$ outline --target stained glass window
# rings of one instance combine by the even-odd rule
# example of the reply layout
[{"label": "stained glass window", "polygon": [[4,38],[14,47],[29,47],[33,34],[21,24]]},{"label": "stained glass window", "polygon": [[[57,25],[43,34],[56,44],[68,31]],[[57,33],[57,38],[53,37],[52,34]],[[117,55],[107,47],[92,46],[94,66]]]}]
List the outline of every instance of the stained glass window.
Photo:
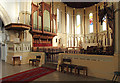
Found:
[{"label": "stained glass window", "polygon": [[76,30],[76,34],[80,34],[80,15],[77,15],[76,17],[77,23]]},{"label": "stained glass window", "polygon": [[93,13],[90,13],[89,16],[90,28],[90,33],[94,32],[93,31]]},{"label": "stained glass window", "polygon": [[106,16],[104,16],[103,21],[102,28],[103,26],[103,31],[106,30]]},{"label": "stained glass window", "polygon": [[67,33],[69,33],[69,14],[67,14]]}]

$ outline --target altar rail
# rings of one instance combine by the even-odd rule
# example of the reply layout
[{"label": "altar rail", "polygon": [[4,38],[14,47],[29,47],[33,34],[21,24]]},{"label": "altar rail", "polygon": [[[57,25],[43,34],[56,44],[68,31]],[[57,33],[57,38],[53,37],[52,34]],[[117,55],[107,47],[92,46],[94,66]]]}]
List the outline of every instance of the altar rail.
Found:
[{"label": "altar rail", "polygon": [[59,68],[59,64],[61,64],[64,57],[66,59],[71,59],[72,62],[70,63],[73,64],[81,66],[86,66],[88,69],[88,76],[90,76],[106,79],[111,80],[113,76],[114,72],[114,58],[115,57],[111,56],[97,55],[79,54],[62,53],[59,54],[58,62],[57,71]]}]

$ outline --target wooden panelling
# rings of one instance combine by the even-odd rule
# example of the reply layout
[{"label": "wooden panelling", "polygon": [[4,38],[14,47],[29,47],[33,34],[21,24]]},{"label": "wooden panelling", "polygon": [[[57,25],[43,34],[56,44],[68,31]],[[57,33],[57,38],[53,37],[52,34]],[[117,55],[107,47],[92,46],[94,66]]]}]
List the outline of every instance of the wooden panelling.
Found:
[{"label": "wooden panelling", "polygon": [[5,26],[6,31],[7,30],[29,30],[31,26],[25,24],[17,23],[12,23]]}]

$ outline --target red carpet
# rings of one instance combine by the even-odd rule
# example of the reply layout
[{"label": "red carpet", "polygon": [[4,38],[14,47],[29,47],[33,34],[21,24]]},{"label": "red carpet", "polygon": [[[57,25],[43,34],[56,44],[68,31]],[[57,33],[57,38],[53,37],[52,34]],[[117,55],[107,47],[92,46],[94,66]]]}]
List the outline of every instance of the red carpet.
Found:
[{"label": "red carpet", "polygon": [[1,79],[0,78],[0,83],[1,81],[5,83],[6,81],[6,83],[11,82],[26,82],[24,81],[28,82],[27,81],[29,82],[34,80],[40,77],[50,73],[54,72],[55,70],[48,68],[41,67],[37,68],[29,70],[22,72],[12,75],[5,77]]}]

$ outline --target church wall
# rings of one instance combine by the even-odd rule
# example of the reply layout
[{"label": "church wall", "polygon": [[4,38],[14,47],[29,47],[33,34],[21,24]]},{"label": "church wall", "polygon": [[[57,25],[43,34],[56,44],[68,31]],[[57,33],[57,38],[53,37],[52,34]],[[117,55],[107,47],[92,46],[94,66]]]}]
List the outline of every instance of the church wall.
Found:
[{"label": "church wall", "polygon": [[[67,16],[65,21],[65,4],[59,2],[55,2],[57,3],[54,3],[54,13],[58,12],[57,11],[57,8],[59,8],[61,13],[63,14],[61,16],[62,20],[60,20],[61,25],[60,23],[60,25],[61,31],[58,31],[59,34],[53,39],[54,43],[53,46],[59,46],[57,41],[55,44],[56,38],[59,40],[58,38],[61,38],[60,34],[63,35],[64,32],[64,36],[61,37],[64,39],[66,36],[67,40],[64,41],[64,46],[67,47],[70,42],[70,45],[68,46],[75,46],[71,44],[73,43],[71,42],[74,42],[74,39],[77,38],[79,39],[78,43],[81,39],[81,41],[83,44],[84,45],[86,43],[90,44],[92,46],[93,44],[98,45],[100,45],[100,42],[103,41],[102,44],[105,47],[110,45],[110,46],[112,45],[112,41],[111,36],[110,36],[112,32],[110,27],[108,26],[109,33],[108,31],[108,35],[109,34],[107,37],[107,29],[106,31],[102,31],[100,30],[102,25],[101,26],[99,22],[98,11],[98,6],[102,7],[100,8],[103,9],[104,3],[99,3],[93,6],[85,8],[75,9],[75,27],[74,28],[73,22],[73,8],[71,8],[67,6],[66,8],[66,12],[70,14],[70,30],[69,28],[70,34],[68,35],[66,34],[67,30]],[[74,29],[76,26],[76,15],[79,14],[81,15],[81,34],[76,34],[74,31]],[[93,13],[93,29],[94,27],[93,31],[94,29],[93,33],[89,33],[89,13]],[[110,6],[113,4],[109,3],[108,2],[108,6]],[[85,11],[85,20],[84,18],[84,9]],[[75,40],[75,45],[76,47],[76,43],[77,43]],[[95,35],[98,34],[98,37]],[[56,4],[58,3],[61,5]],[[75,33],[75,37],[74,35]],[[85,24],[84,22],[85,21]]]},{"label": "church wall", "polygon": [[75,14],[76,13],[74,9],[67,6],[66,11],[67,9],[66,14],[66,15],[69,14],[69,33],[67,33],[68,29],[67,31],[67,15],[66,18],[66,28],[67,42],[67,47],[71,47],[74,46],[72,42],[74,42],[74,39],[75,35],[74,37],[75,29],[75,25],[72,23],[75,23],[76,19],[75,17],[74,19],[73,10]]},{"label": "church wall", "polygon": [[[82,28],[82,32],[86,34],[83,34],[84,40],[86,40],[81,42],[86,43],[88,43],[92,45],[92,43],[96,43],[97,46],[97,42],[100,43],[99,41],[103,40],[101,41],[103,41],[102,45],[104,46],[110,45],[111,47],[112,43],[111,35],[112,31],[111,29],[108,25],[108,34],[109,34],[107,38],[107,29],[106,31],[102,31],[100,30],[102,25],[100,25],[99,21],[98,12],[98,8],[96,12],[96,7],[97,9],[99,5],[100,6],[102,10],[103,6],[103,3],[98,3],[100,4],[97,4],[93,6],[85,8],[85,19],[84,18],[84,13],[81,13],[83,14],[81,14],[83,18],[81,18],[82,20],[81,24]],[[89,33],[89,13],[93,13],[93,26],[94,30],[93,33]],[[77,9],[77,11],[76,9],[77,13],[83,10],[83,12],[84,12],[84,8],[80,9]],[[111,3],[108,3],[108,6],[111,6]],[[84,25],[84,20],[85,20],[85,24]],[[97,17],[96,15],[97,13]],[[85,32],[84,30],[85,28]],[[98,37],[97,36],[98,33]],[[109,40],[108,38],[109,36]],[[96,39],[98,38],[98,40]],[[105,44],[106,41],[106,45]],[[82,36],[81,37],[82,39]]]},{"label": "church wall", "polygon": [[[29,63],[29,59],[30,59],[36,58],[36,54],[37,55],[41,56],[41,60],[40,58],[41,63],[38,65],[41,66],[44,64],[45,64],[45,53],[41,52],[37,53],[39,52],[13,52],[15,53],[11,52],[8,52],[9,57],[8,55],[7,57],[7,61],[6,62],[10,64],[13,64],[13,60],[12,57],[15,56],[21,56],[21,64],[28,64]],[[16,61],[15,59],[15,64],[18,64],[19,63],[19,59],[17,59]]]},{"label": "church wall", "polygon": [[2,20],[5,26],[6,25],[10,23],[11,23],[11,19],[9,15],[8,14],[7,10],[5,8],[7,4],[7,2],[2,2],[1,0],[0,7],[0,17]]},{"label": "church wall", "polygon": [[[30,25],[30,21],[31,7],[31,2],[20,2],[14,1],[16,2],[12,1],[2,0],[0,2],[0,17],[2,20],[4,24],[4,26],[5,26],[11,23],[21,23],[25,24]],[[5,50],[7,53],[9,44],[7,46],[7,42],[20,42],[20,38],[18,38],[18,34],[21,33],[21,38],[22,36],[21,40],[23,41],[30,42],[31,44],[30,46],[32,46],[32,35],[29,33],[29,30],[24,31],[24,33],[20,31],[14,30],[5,30],[5,32],[2,38],[3,40],[4,38],[3,45],[5,42],[5,48],[6,46]],[[8,58],[6,57],[9,57],[9,53],[7,54],[8,53],[4,54],[5,58],[5,62],[6,62]],[[25,11],[27,10],[27,12],[25,15]],[[23,34],[25,35],[23,39]],[[4,60],[3,57],[2,60]]]},{"label": "church wall", "polygon": [[[0,14],[1,16],[0,15],[1,19],[3,16],[3,19],[6,19],[4,23],[4,25],[6,25],[12,23],[22,23],[30,25],[30,21],[31,7],[31,2],[9,2],[8,0],[8,2],[4,0],[2,0],[0,4],[1,8],[0,6],[0,10],[4,10],[1,12],[3,14]],[[26,17],[24,18],[23,19],[23,14],[27,9],[27,13],[28,13]],[[28,32],[27,31],[28,35],[28,36],[30,36],[32,35]],[[27,40],[29,40],[29,38],[30,38],[31,41],[31,37],[29,37],[28,38]],[[19,16],[19,20],[18,18]],[[12,34],[11,32],[10,34]],[[10,21],[7,21],[8,20]]]},{"label": "church wall", "polygon": [[30,41],[31,43],[31,48],[32,46],[32,37],[31,32],[30,34],[28,29],[26,32],[26,37],[27,35],[26,40],[26,41]]},{"label": "church wall", "polygon": [[[97,27],[96,24],[96,6],[98,7],[99,5],[103,6],[103,3],[99,3],[99,4],[89,7],[85,8],[85,19],[84,18],[84,8],[79,9],[75,9],[75,15],[79,14],[77,13],[81,14],[81,34],[76,34],[75,37],[81,37],[83,43],[94,43],[93,41],[97,42],[96,35],[97,31],[96,33],[96,28],[98,28],[98,32],[100,33],[97,34],[103,34],[98,37],[98,41],[102,39],[104,40],[103,45],[104,46],[105,46],[105,38],[107,38],[106,35],[106,31],[104,34],[104,32],[100,32],[100,29],[101,26],[98,21],[97,23]],[[70,35],[68,35],[66,34],[67,30],[66,28],[67,28],[65,23],[66,23],[67,18],[65,18],[65,4],[64,4],[60,2],[54,2],[54,7],[53,5],[54,11],[54,13],[57,14],[57,8],[59,8],[61,16],[60,22],[60,26],[61,30],[57,32],[59,33],[58,34],[56,38],[53,39],[53,44],[54,42],[53,46],[58,46],[58,42],[55,42],[57,37],[57,40],[61,39],[60,38],[64,41],[61,45],[64,45],[66,47],[69,40],[70,42],[73,41],[74,43],[74,28],[75,28],[73,24],[73,8],[71,8],[67,6],[66,8],[66,12],[70,14],[70,25],[69,25],[70,27],[69,32],[70,30]],[[2,3],[1,4],[1,5],[6,11],[12,23],[16,22],[17,24],[17,22],[27,24],[29,25],[30,23],[31,6],[31,2],[9,2],[8,6],[7,3],[8,2],[4,2]],[[92,12],[93,14],[93,20],[94,18],[93,22],[94,32],[90,34],[89,33],[89,13]],[[33,41],[32,40],[32,36],[28,31],[27,33],[28,35],[27,40]],[[111,29],[110,28],[107,30],[110,30],[109,34],[110,34],[112,34],[111,33]],[[111,36],[109,35],[109,36],[110,39],[108,40],[112,41]],[[76,23],[76,17],[75,19],[75,25]],[[110,46],[112,44],[110,41]],[[84,20],[85,20],[85,24],[84,25]],[[9,8],[11,9],[13,10],[9,10]],[[67,40],[63,40],[65,39],[67,38]],[[97,18],[98,20],[98,15]],[[72,46],[74,45],[69,45]],[[110,3],[109,5],[111,5]],[[10,23],[9,21],[8,23]],[[85,31],[85,35],[84,33]],[[107,41],[108,39],[106,39]],[[109,43],[108,41],[107,43]],[[62,36],[63,35],[65,36]]]},{"label": "church wall", "polygon": [[80,29],[81,33],[80,31],[81,35],[80,33],[81,36],[84,35],[84,8],[79,8],[81,9],[76,9],[76,15],[80,15],[81,20],[80,18],[81,24],[80,23],[81,31]]},{"label": "church wall", "polygon": [[[56,36],[53,38],[53,46],[65,46],[66,47],[67,44],[67,40],[66,39],[67,39],[67,35],[66,35],[66,25],[65,25],[65,5],[62,3],[61,2],[54,2],[54,13],[57,14],[57,7],[58,8],[60,13],[59,14],[60,14],[60,19],[59,20],[60,20],[60,26],[59,27],[60,27],[60,30],[57,32],[57,36]],[[56,39],[57,39],[57,42],[56,42]],[[61,41],[60,40],[61,40]],[[60,42],[59,42],[60,41]]]},{"label": "church wall", "polygon": [[[78,54],[64,53],[60,53],[59,55],[59,59],[58,63],[57,70],[59,69],[59,64],[63,63],[62,62],[63,57],[64,58],[71,59],[71,64],[74,64],[80,66],[84,66],[88,68],[88,76],[91,76],[104,79],[111,80],[112,80],[114,69],[114,57],[112,56],[96,55],[94,55],[88,54],[90,55],[86,54]],[[84,72],[80,71],[82,75],[82,73]],[[73,71],[74,73],[74,70]]]},{"label": "church wall", "polygon": [[92,32],[95,32],[95,28],[96,28],[95,24],[96,20],[95,22],[96,16],[95,11],[96,13],[95,8],[95,6],[90,6],[92,7],[85,8],[85,34],[89,34],[89,22],[90,24],[89,19],[89,14],[92,13],[93,13],[93,25],[94,31]]}]

